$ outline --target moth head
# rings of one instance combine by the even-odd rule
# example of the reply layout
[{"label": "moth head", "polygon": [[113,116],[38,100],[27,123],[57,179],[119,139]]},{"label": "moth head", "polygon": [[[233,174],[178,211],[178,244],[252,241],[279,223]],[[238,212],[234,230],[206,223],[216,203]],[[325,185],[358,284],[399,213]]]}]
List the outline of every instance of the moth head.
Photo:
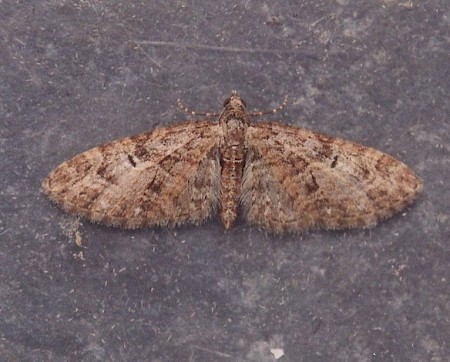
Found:
[{"label": "moth head", "polygon": [[238,94],[237,91],[233,90],[230,96],[225,100],[223,104],[224,108],[229,106],[233,108],[246,108],[246,104],[245,100],[241,99]]}]

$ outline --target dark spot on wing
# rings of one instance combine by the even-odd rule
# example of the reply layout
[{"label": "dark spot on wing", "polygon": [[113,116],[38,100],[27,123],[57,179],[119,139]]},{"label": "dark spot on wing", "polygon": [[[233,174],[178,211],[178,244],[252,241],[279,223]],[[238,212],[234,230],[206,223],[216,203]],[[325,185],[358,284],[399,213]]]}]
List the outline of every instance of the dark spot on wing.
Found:
[{"label": "dark spot on wing", "polygon": [[335,168],[337,163],[338,157],[339,156],[335,156],[333,159],[333,160],[330,167],[333,168]]},{"label": "dark spot on wing", "polygon": [[136,163],[132,155],[128,154],[128,156],[127,156],[130,163],[133,167],[136,167]]}]

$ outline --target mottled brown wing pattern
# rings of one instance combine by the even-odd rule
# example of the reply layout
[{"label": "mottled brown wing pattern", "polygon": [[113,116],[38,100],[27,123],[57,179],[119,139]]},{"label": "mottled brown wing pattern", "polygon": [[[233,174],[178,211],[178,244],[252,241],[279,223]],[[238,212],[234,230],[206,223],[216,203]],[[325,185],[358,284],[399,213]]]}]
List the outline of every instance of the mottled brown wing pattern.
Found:
[{"label": "mottled brown wing pattern", "polygon": [[274,123],[253,123],[247,130],[246,139],[247,153],[241,199],[242,210],[246,219],[250,222],[276,232],[299,232],[310,228],[321,227],[331,229],[374,226],[378,220],[389,217],[413,201],[422,188],[422,182],[406,165],[390,156],[376,150],[344,140],[330,137],[310,131]]},{"label": "mottled brown wing pattern", "polygon": [[43,188],[50,198],[66,210],[87,218],[94,222],[126,228],[134,228],[153,225],[172,226],[188,223],[198,224],[214,213],[219,203],[220,185],[220,167],[218,145],[221,130],[218,125],[208,121],[188,122],[111,142],[84,152],[63,163],[49,174],[43,184]]},{"label": "mottled brown wing pattern", "polygon": [[247,221],[274,232],[297,232],[316,227],[335,229],[358,227],[369,227],[401,210],[416,198],[422,188],[422,182],[407,165],[375,149],[310,131],[276,123],[253,123],[249,117],[275,112],[283,106],[264,112],[247,112],[245,103],[234,90],[225,103],[217,123],[206,121],[184,123],[112,142],[79,154],[56,168],[45,180],[43,186],[49,197],[68,211],[85,217],[92,221],[127,228],[150,226],[173,226],[189,223],[198,224],[213,214],[219,206],[222,223],[226,229],[231,228],[236,218],[239,204]]}]

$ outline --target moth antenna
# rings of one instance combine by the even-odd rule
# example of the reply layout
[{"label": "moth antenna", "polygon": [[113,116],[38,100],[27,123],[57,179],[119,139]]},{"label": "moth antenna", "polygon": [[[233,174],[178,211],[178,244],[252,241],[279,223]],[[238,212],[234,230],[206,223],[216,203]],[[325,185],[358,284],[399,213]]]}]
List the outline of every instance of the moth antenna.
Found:
[{"label": "moth antenna", "polygon": [[217,112],[201,112],[192,110],[184,105],[181,100],[182,99],[177,99],[177,105],[180,110],[191,115],[200,116],[212,117],[221,115]]},{"label": "moth antenna", "polygon": [[273,109],[261,111],[257,111],[249,112],[249,115],[252,116],[259,116],[269,114],[273,114],[278,112],[284,108],[287,104],[288,102],[288,98],[287,94],[284,98],[283,102],[280,105]]}]

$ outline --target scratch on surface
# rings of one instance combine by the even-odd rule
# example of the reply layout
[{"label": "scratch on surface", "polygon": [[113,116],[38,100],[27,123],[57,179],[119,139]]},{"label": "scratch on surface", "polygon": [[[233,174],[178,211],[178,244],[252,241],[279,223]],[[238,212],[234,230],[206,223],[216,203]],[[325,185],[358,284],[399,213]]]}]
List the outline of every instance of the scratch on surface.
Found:
[{"label": "scratch on surface", "polygon": [[211,50],[224,52],[241,53],[249,53],[272,54],[305,54],[304,52],[299,50],[271,49],[245,48],[232,47],[216,46],[196,44],[182,43],[177,42],[155,41],[139,41],[135,40],[134,43],[141,45],[147,45],[161,47],[168,47],[183,48],[198,49]]},{"label": "scratch on surface", "polygon": [[231,358],[234,356],[221,352],[212,350],[198,346],[194,345],[190,345],[194,348],[202,351],[211,353],[221,357]]}]

